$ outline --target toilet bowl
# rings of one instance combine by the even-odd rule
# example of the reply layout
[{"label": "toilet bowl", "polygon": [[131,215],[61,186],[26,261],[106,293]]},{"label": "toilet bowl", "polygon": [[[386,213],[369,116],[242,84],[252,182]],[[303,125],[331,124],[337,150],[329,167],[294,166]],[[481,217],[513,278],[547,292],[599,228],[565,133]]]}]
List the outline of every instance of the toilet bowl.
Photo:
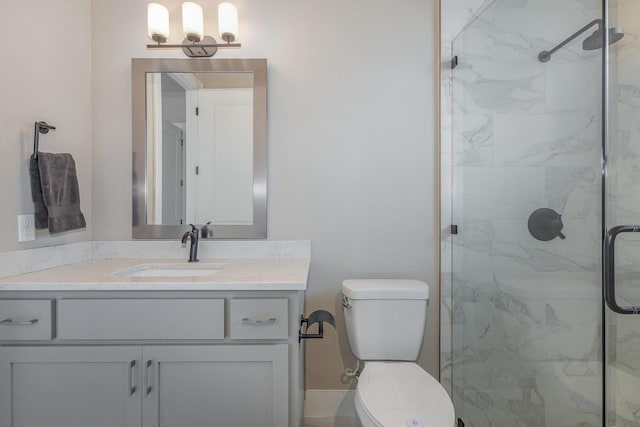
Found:
[{"label": "toilet bowl", "polygon": [[355,395],[355,407],[360,421],[364,427],[453,427],[455,423],[455,415],[453,405],[447,393],[439,382],[416,364],[412,362],[368,362],[360,375]]},{"label": "toilet bowl", "polygon": [[354,402],[358,416],[363,427],[454,427],[455,415],[452,401],[440,383],[415,363],[421,348],[426,318],[426,311],[429,289],[427,283],[417,280],[360,279],[344,281],[342,285],[342,301],[349,344],[354,355],[366,364],[359,376]]}]

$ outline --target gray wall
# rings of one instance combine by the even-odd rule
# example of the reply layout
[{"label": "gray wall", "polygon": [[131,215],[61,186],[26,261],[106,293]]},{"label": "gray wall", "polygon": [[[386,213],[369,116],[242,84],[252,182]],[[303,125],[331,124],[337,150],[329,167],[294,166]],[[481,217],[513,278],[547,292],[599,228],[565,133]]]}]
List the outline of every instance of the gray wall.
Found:
[{"label": "gray wall", "polygon": [[[2,56],[0,63],[0,128],[2,132],[0,166],[2,181],[0,185],[0,252],[90,240],[91,236],[92,139],[91,126],[91,11],[90,0],[68,0],[62,1],[35,0],[26,2],[3,2],[0,17],[0,49]],[[87,230],[64,233],[51,237],[47,231],[38,232],[36,242],[17,243],[17,214],[33,213],[28,170],[28,160],[33,150],[33,133],[34,121],[47,121],[59,129],[41,137],[40,151],[69,152],[74,156],[77,168],[81,199],[81,208],[87,220]]]}]

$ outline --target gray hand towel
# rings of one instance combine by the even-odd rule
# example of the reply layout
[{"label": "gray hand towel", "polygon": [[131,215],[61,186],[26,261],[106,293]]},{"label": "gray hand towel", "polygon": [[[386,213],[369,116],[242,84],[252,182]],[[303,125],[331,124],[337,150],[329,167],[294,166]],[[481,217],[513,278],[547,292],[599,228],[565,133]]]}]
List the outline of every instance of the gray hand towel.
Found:
[{"label": "gray hand towel", "polygon": [[44,228],[48,225],[49,233],[56,233],[85,228],[87,223],[80,209],[80,198],[75,163],[70,153],[46,153],[38,152],[38,159],[31,159],[30,166],[32,197],[35,207],[36,228]]},{"label": "gray hand towel", "polygon": [[30,160],[30,170],[31,190],[32,198],[35,208],[35,229],[43,229],[48,227],[48,212],[44,202],[42,191],[39,168],[38,165],[38,160],[32,156]]}]

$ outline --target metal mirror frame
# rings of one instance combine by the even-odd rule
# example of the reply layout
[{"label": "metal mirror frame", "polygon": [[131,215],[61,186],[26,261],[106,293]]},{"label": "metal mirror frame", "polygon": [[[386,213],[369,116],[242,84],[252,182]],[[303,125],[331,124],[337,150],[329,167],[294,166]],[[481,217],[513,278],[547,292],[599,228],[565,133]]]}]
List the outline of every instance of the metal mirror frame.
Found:
[{"label": "metal mirror frame", "polygon": [[154,225],[146,223],[146,197],[147,193],[146,170],[146,73],[176,73],[252,72],[254,77],[253,98],[254,105],[253,118],[253,216],[254,220],[252,225],[218,225],[213,227],[213,239],[267,239],[267,63],[266,59],[172,59],[132,58],[132,147],[133,151],[132,166],[133,181],[132,194],[132,238],[137,239],[177,239],[190,228],[188,224],[180,225]]}]

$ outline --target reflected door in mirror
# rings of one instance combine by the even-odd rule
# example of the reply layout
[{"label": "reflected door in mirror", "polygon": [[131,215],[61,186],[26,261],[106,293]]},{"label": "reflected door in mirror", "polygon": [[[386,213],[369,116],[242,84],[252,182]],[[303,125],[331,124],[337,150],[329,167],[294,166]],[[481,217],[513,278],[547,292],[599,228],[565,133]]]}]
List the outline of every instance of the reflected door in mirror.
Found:
[{"label": "reflected door in mirror", "polygon": [[196,73],[147,73],[147,182],[151,183],[147,200],[147,224],[164,225],[203,224],[210,222],[214,225],[252,225],[254,212],[253,201],[254,182],[253,135],[253,82],[251,74],[241,73],[223,75]]},{"label": "reflected door in mirror", "polygon": [[214,225],[244,225],[253,223],[253,90],[248,88],[238,89],[201,89],[187,94],[187,98],[196,107],[189,110],[198,112],[187,117],[187,129],[192,130],[193,138],[187,138],[188,187],[186,210],[187,217],[200,225],[212,220]]}]

